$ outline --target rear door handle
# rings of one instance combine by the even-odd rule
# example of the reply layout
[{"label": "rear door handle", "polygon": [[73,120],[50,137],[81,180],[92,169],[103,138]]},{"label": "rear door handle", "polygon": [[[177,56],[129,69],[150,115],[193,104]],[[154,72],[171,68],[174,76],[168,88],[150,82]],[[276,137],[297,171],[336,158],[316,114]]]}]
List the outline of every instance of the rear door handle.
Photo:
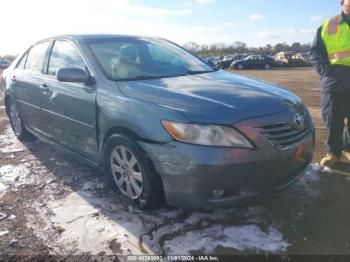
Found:
[{"label": "rear door handle", "polygon": [[16,81],[16,76],[12,76],[11,81],[14,82]]},{"label": "rear door handle", "polygon": [[38,87],[44,92],[48,91],[49,89],[47,84],[43,84]]}]

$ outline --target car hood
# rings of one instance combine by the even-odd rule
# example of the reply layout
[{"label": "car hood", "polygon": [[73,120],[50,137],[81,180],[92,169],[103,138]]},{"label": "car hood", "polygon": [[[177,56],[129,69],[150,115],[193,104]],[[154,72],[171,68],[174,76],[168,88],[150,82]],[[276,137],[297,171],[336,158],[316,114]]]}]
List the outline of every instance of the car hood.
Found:
[{"label": "car hood", "polygon": [[282,112],[288,108],[286,105],[292,103],[296,105],[301,103],[300,99],[292,93],[273,84],[240,76],[220,70],[214,72],[196,75],[137,81],[119,81],[118,85],[121,91],[125,96],[175,110],[183,114],[189,121],[199,123],[206,123],[229,124],[245,119]]}]

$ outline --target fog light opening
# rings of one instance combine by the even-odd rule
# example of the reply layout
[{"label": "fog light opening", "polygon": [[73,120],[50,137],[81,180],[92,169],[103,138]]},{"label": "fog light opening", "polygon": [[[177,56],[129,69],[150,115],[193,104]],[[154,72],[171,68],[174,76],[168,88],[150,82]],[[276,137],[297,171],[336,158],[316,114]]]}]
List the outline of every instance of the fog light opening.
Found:
[{"label": "fog light opening", "polygon": [[211,197],[214,201],[215,200],[226,198],[238,197],[242,195],[241,191],[239,189],[235,188],[231,189],[225,189],[227,190],[221,189],[216,189],[212,191]]},{"label": "fog light opening", "polygon": [[217,190],[213,190],[212,193],[212,199],[219,199],[223,197],[225,192],[223,189],[215,189]]},{"label": "fog light opening", "polygon": [[224,197],[238,197],[242,195],[242,192],[237,188],[232,188],[234,189],[225,190],[224,193]]}]

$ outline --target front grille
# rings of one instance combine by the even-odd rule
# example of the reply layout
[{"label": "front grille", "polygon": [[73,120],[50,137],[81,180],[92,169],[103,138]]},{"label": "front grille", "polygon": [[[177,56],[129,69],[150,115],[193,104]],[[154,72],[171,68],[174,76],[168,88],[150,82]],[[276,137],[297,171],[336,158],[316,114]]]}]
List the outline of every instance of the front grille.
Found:
[{"label": "front grille", "polygon": [[284,122],[267,125],[262,126],[258,127],[262,135],[271,143],[279,149],[283,149],[291,146],[296,144],[306,137],[309,133],[310,129],[308,121],[303,129],[300,129],[294,125],[287,122]]}]

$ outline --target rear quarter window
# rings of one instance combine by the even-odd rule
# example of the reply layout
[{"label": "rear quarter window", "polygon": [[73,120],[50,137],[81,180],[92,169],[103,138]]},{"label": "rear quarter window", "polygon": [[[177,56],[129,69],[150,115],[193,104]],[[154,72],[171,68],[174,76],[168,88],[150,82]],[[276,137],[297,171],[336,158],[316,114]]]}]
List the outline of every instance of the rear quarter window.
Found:
[{"label": "rear quarter window", "polygon": [[46,41],[35,46],[30,50],[27,58],[25,66],[25,70],[35,73],[42,73],[45,61],[46,53],[47,53],[50,42]]}]

